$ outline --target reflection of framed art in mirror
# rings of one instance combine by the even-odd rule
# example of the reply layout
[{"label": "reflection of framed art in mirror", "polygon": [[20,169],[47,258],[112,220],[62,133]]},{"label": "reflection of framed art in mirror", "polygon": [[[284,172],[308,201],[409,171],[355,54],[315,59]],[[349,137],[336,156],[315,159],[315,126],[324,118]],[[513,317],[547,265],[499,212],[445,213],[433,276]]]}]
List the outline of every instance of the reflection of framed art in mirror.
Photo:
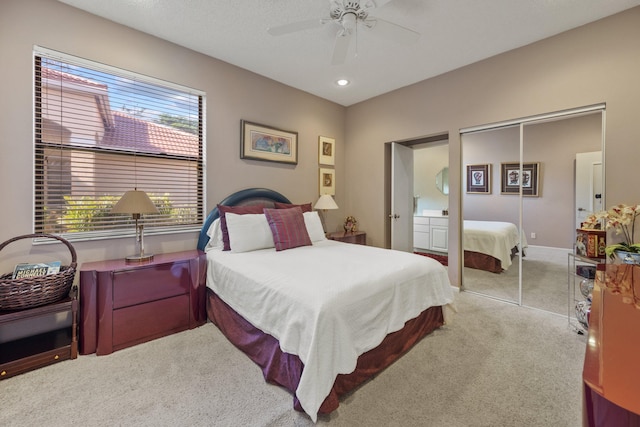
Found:
[{"label": "reflection of framed art in mirror", "polygon": [[523,196],[527,196],[538,197],[539,179],[539,163],[524,163],[522,166],[522,176],[520,176],[520,164],[516,162],[510,163],[501,163],[501,194],[520,194],[520,186],[522,186],[522,192]]},{"label": "reflection of framed art in mirror", "polygon": [[467,193],[476,194],[491,194],[491,164],[479,164],[477,165],[467,165]]}]

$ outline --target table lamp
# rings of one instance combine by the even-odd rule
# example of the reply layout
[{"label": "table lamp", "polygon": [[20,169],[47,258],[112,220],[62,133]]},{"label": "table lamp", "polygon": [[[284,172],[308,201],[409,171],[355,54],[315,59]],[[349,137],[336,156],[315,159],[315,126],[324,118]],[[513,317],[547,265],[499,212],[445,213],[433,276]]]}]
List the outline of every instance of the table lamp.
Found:
[{"label": "table lamp", "polygon": [[111,210],[111,213],[124,214],[132,214],[135,221],[136,233],[136,243],[140,252],[136,255],[126,256],[126,262],[141,262],[153,260],[153,254],[144,254],[143,225],[138,223],[142,214],[155,213],[159,213],[159,211],[150,199],[146,192],[135,189],[125,192],[124,194]]},{"label": "table lamp", "polygon": [[325,194],[320,197],[314,206],[314,209],[322,211],[321,220],[324,232],[326,232],[326,228],[325,224],[324,217],[326,210],[331,210],[339,208],[331,195]]}]

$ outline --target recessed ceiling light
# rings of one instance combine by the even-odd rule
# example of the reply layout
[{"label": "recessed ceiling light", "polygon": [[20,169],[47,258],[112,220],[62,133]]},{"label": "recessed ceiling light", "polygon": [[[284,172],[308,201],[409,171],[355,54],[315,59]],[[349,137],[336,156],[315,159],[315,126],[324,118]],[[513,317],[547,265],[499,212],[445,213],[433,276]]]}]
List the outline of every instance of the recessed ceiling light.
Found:
[{"label": "recessed ceiling light", "polygon": [[345,86],[349,84],[350,83],[349,80],[345,79],[340,79],[335,82],[340,86]]}]

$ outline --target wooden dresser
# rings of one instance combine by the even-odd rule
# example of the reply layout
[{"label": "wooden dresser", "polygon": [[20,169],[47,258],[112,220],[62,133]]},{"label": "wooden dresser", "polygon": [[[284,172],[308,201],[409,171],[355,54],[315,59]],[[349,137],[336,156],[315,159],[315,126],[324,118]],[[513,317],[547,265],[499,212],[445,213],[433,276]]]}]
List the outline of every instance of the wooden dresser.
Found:
[{"label": "wooden dresser", "polygon": [[182,252],[156,255],[152,261],[143,263],[126,263],[124,259],[85,263],[80,268],[80,337],[79,348],[81,354],[89,354],[94,352],[98,355],[110,354],[114,351],[170,334],[199,326],[206,322],[205,301],[206,257],[204,252],[194,250]]},{"label": "wooden dresser", "polygon": [[[584,389],[583,426],[614,427],[640,426],[640,337],[640,309],[633,306],[633,299],[636,294],[636,303],[640,303],[640,266],[625,264],[598,264],[593,292],[588,335],[583,374]],[[622,286],[621,293],[613,293],[604,286]]]}]

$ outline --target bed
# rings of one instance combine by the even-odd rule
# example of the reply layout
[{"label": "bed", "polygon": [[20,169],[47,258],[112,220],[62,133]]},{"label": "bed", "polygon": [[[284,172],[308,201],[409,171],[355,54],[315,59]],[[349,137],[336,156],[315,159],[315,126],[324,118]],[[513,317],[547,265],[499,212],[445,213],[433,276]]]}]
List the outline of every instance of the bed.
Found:
[{"label": "bed", "polygon": [[[209,215],[201,232],[198,248],[207,252],[207,313],[209,318],[233,344],[260,366],[266,381],[285,387],[294,395],[294,409],[306,412],[314,422],[319,414],[330,413],[338,407],[340,398],[397,360],[423,337],[444,324],[445,306],[453,302],[453,293],[446,270],[438,261],[408,253],[327,240],[316,212],[311,211],[310,206],[293,205],[282,195],[267,189],[250,189],[234,194],[219,204]],[[272,216],[299,219],[301,213],[310,243],[282,249],[282,234]],[[221,211],[226,219],[230,250],[224,250],[219,228]],[[226,206],[249,210],[257,204],[266,208],[262,216],[258,213],[237,215]],[[274,247],[263,247],[267,239],[263,217],[267,217]],[[256,243],[256,236],[265,236],[264,243]]]},{"label": "bed", "polygon": [[527,246],[526,238],[522,233],[522,249],[517,225],[508,222],[492,221],[482,221],[464,220],[464,259],[465,266],[497,273],[507,270],[512,264],[512,257],[520,251],[524,257],[524,250]]}]

